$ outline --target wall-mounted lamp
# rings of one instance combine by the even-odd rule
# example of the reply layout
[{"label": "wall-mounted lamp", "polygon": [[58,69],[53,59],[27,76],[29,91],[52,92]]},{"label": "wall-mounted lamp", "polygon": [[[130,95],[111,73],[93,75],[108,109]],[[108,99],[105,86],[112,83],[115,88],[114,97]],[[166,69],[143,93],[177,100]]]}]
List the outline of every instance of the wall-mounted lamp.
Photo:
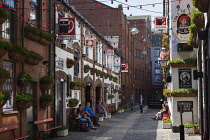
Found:
[{"label": "wall-mounted lamp", "polygon": [[82,57],[86,57],[86,54],[82,54]]},{"label": "wall-mounted lamp", "polygon": [[106,68],[106,65],[103,65],[103,68]]},{"label": "wall-mounted lamp", "polygon": [[132,35],[138,34],[139,32],[140,31],[136,28],[132,28],[130,32],[131,32]]},{"label": "wall-mounted lamp", "polygon": [[61,48],[66,48],[66,44],[61,44]]}]

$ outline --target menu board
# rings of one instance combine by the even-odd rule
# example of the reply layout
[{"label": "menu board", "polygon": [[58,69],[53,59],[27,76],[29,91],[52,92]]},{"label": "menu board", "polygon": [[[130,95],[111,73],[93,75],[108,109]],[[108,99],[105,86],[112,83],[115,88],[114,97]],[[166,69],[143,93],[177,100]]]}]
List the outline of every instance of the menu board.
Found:
[{"label": "menu board", "polygon": [[177,111],[180,112],[191,112],[193,107],[193,101],[177,101]]}]

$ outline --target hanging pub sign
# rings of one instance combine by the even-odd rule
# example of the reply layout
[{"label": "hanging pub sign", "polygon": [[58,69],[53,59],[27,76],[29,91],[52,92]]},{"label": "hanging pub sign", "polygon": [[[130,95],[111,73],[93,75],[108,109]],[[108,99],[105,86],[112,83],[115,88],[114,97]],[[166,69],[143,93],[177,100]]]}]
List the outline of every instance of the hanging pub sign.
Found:
[{"label": "hanging pub sign", "polygon": [[192,88],[192,82],[191,69],[179,69],[178,71],[179,75],[178,73],[179,77],[179,88]]},{"label": "hanging pub sign", "polygon": [[128,72],[128,63],[122,63],[121,66],[121,72]]},{"label": "hanging pub sign", "polygon": [[189,33],[189,27],[191,23],[190,15],[190,11],[186,9],[181,9],[183,10],[179,10],[175,15],[172,21],[172,28],[174,32],[180,40],[185,41],[183,42],[187,42],[188,38],[190,34]]},{"label": "hanging pub sign", "polygon": [[92,40],[86,40],[85,42],[85,46],[89,47],[93,47],[94,43],[93,45],[94,41]]},{"label": "hanging pub sign", "polygon": [[120,67],[120,57],[115,57],[114,60],[114,66],[116,67]]},{"label": "hanging pub sign", "polygon": [[158,33],[167,33],[167,18],[165,17],[155,17],[155,32]]},{"label": "hanging pub sign", "polygon": [[66,40],[73,39],[75,39],[75,18],[58,18],[59,29],[58,32],[58,38]]}]

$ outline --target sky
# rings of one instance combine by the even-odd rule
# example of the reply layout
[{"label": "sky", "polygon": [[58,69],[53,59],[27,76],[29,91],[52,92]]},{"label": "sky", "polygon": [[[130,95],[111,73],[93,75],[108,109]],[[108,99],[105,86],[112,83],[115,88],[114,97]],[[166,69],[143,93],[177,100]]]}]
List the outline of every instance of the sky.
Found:
[{"label": "sky", "polygon": [[[151,15],[153,21],[154,17],[162,17],[163,13],[163,0],[113,0],[113,3],[112,5],[111,2],[112,0],[96,0],[112,7],[117,8],[119,4],[122,4],[123,8],[123,12],[127,15],[129,16],[131,13],[134,17],[134,15]],[[140,6],[142,6],[142,9],[140,9]],[[129,10],[126,8],[129,7]]]}]

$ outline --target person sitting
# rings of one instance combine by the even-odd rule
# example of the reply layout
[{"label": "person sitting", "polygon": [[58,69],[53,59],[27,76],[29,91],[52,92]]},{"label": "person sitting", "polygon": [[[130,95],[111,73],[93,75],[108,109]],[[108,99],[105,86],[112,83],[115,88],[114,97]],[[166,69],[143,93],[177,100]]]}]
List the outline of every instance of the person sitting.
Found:
[{"label": "person sitting", "polygon": [[169,106],[168,108],[168,103],[166,100],[164,103],[164,107],[153,117],[151,118],[155,120],[162,118],[163,114],[168,114]]},{"label": "person sitting", "polygon": [[106,120],[107,116],[107,112],[103,106],[102,105],[100,100],[99,100],[97,105],[96,106],[96,112],[100,114],[103,114]]},{"label": "person sitting", "polygon": [[93,130],[95,130],[95,128],[93,127],[91,119],[89,117],[85,118],[81,118],[83,117],[79,115],[81,114],[77,114],[77,110],[75,107],[72,111],[73,117],[73,119],[78,120],[79,120],[83,123],[88,123],[88,127],[86,127],[90,130],[88,131]]},{"label": "person sitting", "polygon": [[93,121],[93,125],[98,126],[100,126],[99,122],[98,124],[99,120],[99,118],[96,114],[95,116],[95,112],[90,108],[90,104],[88,101],[86,104],[86,108],[85,106],[84,111],[87,111],[89,113],[90,117]]}]

